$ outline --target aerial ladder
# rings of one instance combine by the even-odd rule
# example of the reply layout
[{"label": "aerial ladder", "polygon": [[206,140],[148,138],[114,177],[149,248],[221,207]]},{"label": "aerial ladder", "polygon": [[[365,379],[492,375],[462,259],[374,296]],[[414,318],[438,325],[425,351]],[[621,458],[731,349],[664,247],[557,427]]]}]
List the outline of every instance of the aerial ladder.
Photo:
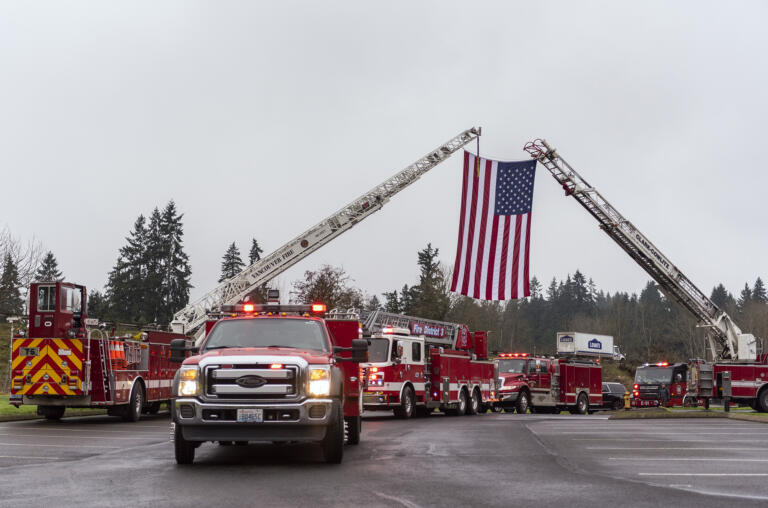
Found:
[{"label": "aerial ladder", "polygon": [[547,169],[562,187],[567,196],[573,196],[599,223],[602,230],[609,236],[658,283],[662,291],[671,299],[677,302],[693,314],[699,326],[706,329],[711,352],[715,362],[756,359],[756,340],[753,335],[743,333],[729,315],[721,309],[699,289],[642,233],[610,204],[602,195],[583,178],[545,140],[537,139],[526,144],[524,149]]},{"label": "aerial ladder", "polygon": [[310,254],[333,240],[381,208],[395,195],[413,183],[428,171],[442,162],[481,134],[481,128],[473,127],[460,133],[383,182],[373,188],[273,252],[252,264],[237,275],[220,283],[217,287],[175,313],[171,326],[174,332],[199,335],[210,311],[214,311],[224,305],[235,304],[256,288],[272,279]]}]

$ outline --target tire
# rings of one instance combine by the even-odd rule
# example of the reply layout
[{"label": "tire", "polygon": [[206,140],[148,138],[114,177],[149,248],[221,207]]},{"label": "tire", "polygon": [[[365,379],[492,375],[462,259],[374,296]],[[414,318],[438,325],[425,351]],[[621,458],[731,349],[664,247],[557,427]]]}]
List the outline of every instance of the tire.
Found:
[{"label": "tire", "polygon": [[475,415],[479,413],[481,404],[479,392],[477,390],[473,390],[472,395],[470,398],[466,413],[468,415]]},{"label": "tire", "polygon": [[524,390],[519,393],[515,408],[518,414],[525,414],[531,406],[530,401],[530,397],[527,391]]},{"label": "tire", "polygon": [[45,419],[51,421],[55,421],[60,420],[63,416],[65,412],[65,406],[38,406],[38,414],[42,415]]},{"label": "tire", "polygon": [[174,430],[174,445],[175,457],[177,464],[192,464],[194,460],[196,444],[195,442],[187,441],[183,436],[181,430],[181,426],[175,423]]},{"label": "tire", "polygon": [[359,444],[360,440],[362,422],[362,418],[359,416],[354,417],[349,417],[345,418],[346,428],[347,434],[347,444],[354,445]]},{"label": "tire", "polygon": [[143,387],[139,382],[135,382],[129,398],[129,402],[122,416],[123,420],[127,422],[138,422],[142,413],[144,401],[144,392]]},{"label": "tire", "polygon": [[326,431],[326,437],[320,442],[323,458],[326,463],[341,464],[343,457],[344,433],[344,421],[342,408],[340,403],[336,402],[333,409],[334,416]]},{"label": "tire", "polygon": [[576,404],[575,410],[575,414],[579,414],[584,415],[588,414],[589,410],[589,402],[587,396],[582,392],[578,397]]},{"label": "tire", "polygon": [[768,389],[763,389],[758,395],[757,400],[755,404],[755,409],[760,412],[768,412]]},{"label": "tire", "polygon": [[413,415],[415,405],[414,400],[414,395],[412,390],[410,386],[406,386],[403,391],[403,394],[400,407],[394,409],[394,413],[397,418],[404,419],[410,419]]}]

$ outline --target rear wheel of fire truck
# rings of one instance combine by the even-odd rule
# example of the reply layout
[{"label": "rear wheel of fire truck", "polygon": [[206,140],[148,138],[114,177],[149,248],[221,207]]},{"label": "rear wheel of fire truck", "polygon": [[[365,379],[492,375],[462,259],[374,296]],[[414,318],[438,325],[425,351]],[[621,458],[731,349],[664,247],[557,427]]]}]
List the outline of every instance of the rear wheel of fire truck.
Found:
[{"label": "rear wheel of fire truck", "polygon": [[62,418],[65,412],[65,406],[38,406],[38,414],[42,415],[46,420],[58,420]]},{"label": "rear wheel of fire truck", "polygon": [[477,415],[480,411],[480,395],[478,390],[473,390],[470,400],[468,405],[466,415]]},{"label": "rear wheel of fire truck", "polygon": [[360,416],[354,417],[346,417],[345,419],[347,442],[348,444],[355,445],[359,444],[360,440],[361,428],[362,424],[362,420]]},{"label": "rear wheel of fire truck", "polygon": [[457,416],[461,416],[466,414],[468,404],[466,391],[462,389],[459,393],[459,400],[455,408],[452,408],[446,411],[448,415]]},{"label": "rear wheel of fire truck", "polygon": [[140,382],[136,382],[132,388],[128,406],[125,408],[125,412],[123,415],[123,420],[127,422],[137,422],[140,418],[142,412],[144,400],[144,392],[143,387]]},{"label": "rear wheel of fire truck", "polygon": [[589,410],[589,404],[587,396],[583,392],[579,395],[574,411],[576,412],[573,414],[579,414],[584,415],[588,414]]},{"label": "rear wheel of fire truck", "polygon": [[519,394],[516,405],[516,410],[518,414],[523,414],[527,413],[527,412],[530,407],[530,402],[529,395],[527,391],[523,390]]},{"label": "rear wheel of fire truck", "polygon": [[188,441],[183,437],[180,425],[176,424],[174,427],[174,441],[175,457],[177,464],[192,464],[194,460],[196,443]]},{"label": "rear wheel of fire truck", "polygon": [[394,409],[394,413],[397,418],[406,419],[413,417],[414,407],[414,395],[412,390],[410,386],[406,386],[403,391],[403,394],[400,406]]},{"label": "rear wheel of fire truck", "polygon": [[344,435],[344,420],[341,405],[335,402],[333,410],[333,417],[331,422],[326,431],[326,436],[321,442],[321,446],[324,462],[338,464],[342,462],[343,455]]},{"label": "rear wheel of fire truck", "polygon": [[768,388],[763,388],[759,394],[757,399],[755,403],[755,410],[761,412],[768,412]]}]

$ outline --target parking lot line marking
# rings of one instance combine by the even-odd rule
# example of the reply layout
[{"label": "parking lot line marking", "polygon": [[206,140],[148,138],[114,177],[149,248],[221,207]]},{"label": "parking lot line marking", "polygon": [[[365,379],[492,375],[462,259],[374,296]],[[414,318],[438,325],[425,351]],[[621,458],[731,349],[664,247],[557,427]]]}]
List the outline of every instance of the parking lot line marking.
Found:
[{"label": "parking lot line marking", "polygon": [[[609,441],[636,442],[647,442],[651,441],[656,442],[691,443],[703,442],[707,443],[712,441],[712,439],[656,439],[648,437],[649,438],[583,438],[571,439],[571,441],[587,441],[592,442],[596,441],[600,442]],[[717,439],[717,443],[755,443],[756,439],[739,439],[731,440]],[[764,440],[762,444],[766,444]]]},{"label": "parking lot line marking", "polygon": [[[116,446],[94,445],[75,444],[71,445],[44,444],[39,444],[40,447],[59,447],[61,448],[66,447],[83,448],[81,447],[98,448],[105,448],[114,449],[121,448]],[[0,446],[24,446],[28,447],[31,446],[27,443],[4,443],[0,442]]]},{"label": "parking lot line marking", "polygon": [[[704,433],[694,432],[654,432],[650,430],[644,433],[639,433],[635,431],[628,433],[634,435],[643,435],[648,434],[657,436],[662,435],[666,436],[683,435],[695,435],[699,436],[708,435],[733,435],[733,432]],[[601,432],[557,432],[556,435],[605,435],[607,431]],[[611,431],[610,434],[621,434],[621,431]]]},{"label": "parking lot line marking", "polygon": [[693,476],[714,477],[723,476],[728,477],[733,476],[764,477],[768,476],[768,473],[638,473],[639,476],[687,476],[685,477]]},{"label": "parking lot line marking", "polygon": [[698,448],[690,447],[586,447],[590,450],[612,450],[633,451],[656,450],[688,450],[692,451],[705,450],[732,451],[768,451],[768,448],[757,448],[751,447],[747,448],[721,447],[696,447]]},{"label": "parking lot line marking", "polygon": [[768,462],[768,459],[733,458],[707,457],[702,457],[692,458],[688,457],[684,458],[658,458],[636,457],[608,457],[608,460],[633,461],[682,461],[723,462]]},{"label": "parking lot line marking", "polygon": [[[101,439],[124,440],[136,440],[141,438],[139,438],[120,436],[102,436],[90,434],[87,436],[75,436],[63,434],[30,434],[8,433],[0,433],[0,436],[17,437],[53,438],[83,439],[94,439],[92,438]],[[165,435],[163,434],[158,434],[158,438]]]},{"label": "parking lot line marking", "polygon": [[4,455],[0,455],[0,458],[24,459],[34,459],[55,460],[59,460],[60,458],[61,457],[39,456],[22,456]]}]

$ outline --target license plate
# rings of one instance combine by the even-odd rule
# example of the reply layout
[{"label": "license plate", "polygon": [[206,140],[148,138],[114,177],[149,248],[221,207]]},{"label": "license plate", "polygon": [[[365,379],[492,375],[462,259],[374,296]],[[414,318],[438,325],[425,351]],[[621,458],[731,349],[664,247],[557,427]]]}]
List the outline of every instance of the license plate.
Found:
[{"label": "license plate", "polygon": [[259,423],[263,422],[263,409],[237,409],[237,422],[242,423]]},{"label": "license plate", "polygon": [[39,356],[39,352],[40,348],[38,347],[20,347],[19,350],[19,355],[22,356]]}]

